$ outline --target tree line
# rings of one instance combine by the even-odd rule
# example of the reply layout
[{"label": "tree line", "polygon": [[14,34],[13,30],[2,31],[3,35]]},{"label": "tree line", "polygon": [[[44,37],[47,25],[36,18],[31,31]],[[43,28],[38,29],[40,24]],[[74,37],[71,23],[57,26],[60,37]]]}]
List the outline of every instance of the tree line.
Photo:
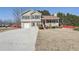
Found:
[{"label": "tree line", "polygon": [[68,13],[67,14],[61,13],[60,12],[56,14],[58,15],[56,16],[60,17],[60,21],[61,20],[63,25],[68,25],[75,26],[79,26],[79,16]]},{"label": "tree line", "polygon": [[[66,25],[79,26],[79,16],[68,13],[67,14],[60,12],[58,12],[57,15],[60,19],[61,24]],[[11,22],[11,20],[6,21],[3,23],[7,23],[11,24],[12,23],[21,24],[21,18],[22,14],[21,16],[22,12],[26,11],[26,9],[19,8],[15,8],[14,10],[13,8],[14,21],[15,22]],[[42,13],[42,15],[51,15],[51,13],[47,10],[37,10],[37,11]],[[2,22],[1,20],[0,23]],[[52,13],[52,15],[53,15],[53,14]]]}]

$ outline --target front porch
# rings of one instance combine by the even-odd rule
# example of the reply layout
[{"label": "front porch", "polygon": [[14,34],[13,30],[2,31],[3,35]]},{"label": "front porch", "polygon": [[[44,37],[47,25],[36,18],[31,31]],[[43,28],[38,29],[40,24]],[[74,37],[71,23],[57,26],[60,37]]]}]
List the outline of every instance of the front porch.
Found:
[{"label": "front porch", "polygon": [[60,24],[59,17],[55,16],[43,16],[42,19],[42,25],[44,28],[48,28],[59,27]]},{"label": "front porch", "polygon": [[42,19],[43,26],[46,28],[58,27],[59,27],[59,19],[44,19],[43,21]]}]

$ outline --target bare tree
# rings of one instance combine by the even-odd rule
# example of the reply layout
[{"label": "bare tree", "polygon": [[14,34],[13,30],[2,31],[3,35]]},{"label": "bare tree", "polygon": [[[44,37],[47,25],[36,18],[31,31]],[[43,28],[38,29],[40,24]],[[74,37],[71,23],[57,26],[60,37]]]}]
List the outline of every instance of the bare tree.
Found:
[{"label": "bare tree", "polygon": [[0,20],[0,28],[2,26],[3,22],[4,21]]},{"label": "bare tree", "polygon": [[14,15],[15,23],[20,24],[21,22],[21,15],[24,10],[21,8],[14,8],[13,11],[14,11],[13,14]]}]

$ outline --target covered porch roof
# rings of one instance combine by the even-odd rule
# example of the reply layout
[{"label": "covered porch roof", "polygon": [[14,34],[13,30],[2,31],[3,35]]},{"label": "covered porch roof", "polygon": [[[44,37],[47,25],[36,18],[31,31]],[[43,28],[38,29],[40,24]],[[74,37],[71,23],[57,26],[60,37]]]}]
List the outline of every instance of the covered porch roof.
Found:
[{"label": "covered porch roof", "polygon": [[56,20],[54,19],[59,20],[60,18],[56,16],[42,16],[42,20]]}]

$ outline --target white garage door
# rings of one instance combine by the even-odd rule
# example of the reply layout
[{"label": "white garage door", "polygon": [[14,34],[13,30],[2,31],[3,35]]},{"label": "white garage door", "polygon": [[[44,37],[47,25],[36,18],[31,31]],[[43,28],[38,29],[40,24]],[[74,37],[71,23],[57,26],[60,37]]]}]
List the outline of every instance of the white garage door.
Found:
[{"label": "white garage door", "polygon": [[24,23],[24,26],[22,27],[26,28],[30,28],[31,27],[31,23]]}]

